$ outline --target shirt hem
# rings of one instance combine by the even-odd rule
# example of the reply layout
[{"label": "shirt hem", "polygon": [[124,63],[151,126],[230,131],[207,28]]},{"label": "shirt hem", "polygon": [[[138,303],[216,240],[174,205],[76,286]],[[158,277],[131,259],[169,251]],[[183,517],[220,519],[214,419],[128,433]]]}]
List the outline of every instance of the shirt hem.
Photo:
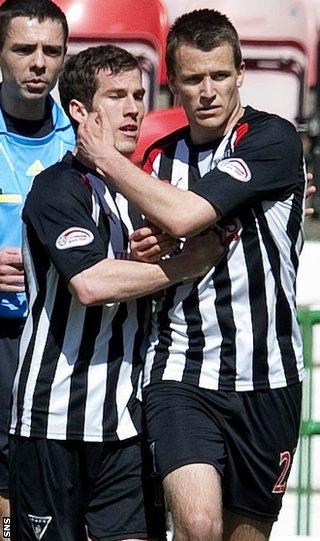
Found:
[{"label": "shirt hem", "polygon": [[29,427],[27,427],[27,431],[24,426],[18,431],[13,427],[11,427],[9,433],[13,436],[54,440],[67,441],[72,441],[95,442],[99,443],[107,441],[117,442],[118,441],[124,441],[129,440],[138,436],[142,433],[137,431],[135,435],[130,434],[128,437],[120,437],[115,433],[111,433],[104,436],[91,435],[75,434],[68,435],[59,433],[50,433],[50,435],[40,432],[32,430],[32,434]]},{"label": "shirt hem", "polygon": [[263,383],[256,382],[250,385],[243,383],[236,382],[234,386],[218,385],[210,385],[212,386],[197,383],[193,380],[189,380],[188,378],[180,379],[176,379],[172,378],[168,379],[153,379],[143,384],[143,388],[145,389],[155,384],[165,383],[169,382],[184,383],[189,384],[198,388],[202,388],[207,390],[218,391],[233,392],[231,391],[239,392],[262,391],[272,389],[277,389],[287,387],[303,381],[306,375],[306,371],[304,367],[303,369],[299,370],[296,375],[286,380],[273,381],[272,383],[263,382]]}]

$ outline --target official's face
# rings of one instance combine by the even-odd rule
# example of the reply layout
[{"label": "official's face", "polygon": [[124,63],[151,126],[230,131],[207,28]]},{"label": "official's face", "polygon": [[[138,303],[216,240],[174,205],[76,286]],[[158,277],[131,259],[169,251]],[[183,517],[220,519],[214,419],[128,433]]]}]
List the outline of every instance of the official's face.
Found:
[{"label": "official's face", "polygon": [[6,87],[6,93],[14,99],[35,100],[46,97],[55,84],[64,59],[65,50],[63,30],[60,22],[49,19],[40,22],[36,19],[30,19],[26,17],[16,17],[10,22],[7,36],[0,54],[0,61],[3,83]]},{"label": "official's face", "polygon": [[175,51],[175,74],[169,78],[171,89],[180,96],[182,104],[186,112],[190,124],[192,141],[197,144],[205,143],[226,133],[239,113],[240,104],[239,89],[243,82],[244,70],[244,65],[241,65],[240,69],[236,69],[234,62],[233,50],[230,44],[226,43],[207,51],[203,51],[195,47],[183,44]]},{"label": "official's face", "polygon": [[142,86],[142,81],[141,74],[139,69],[134,69],[127,71],[123,71],[117,74],[112,74],[108,71],[102,69],[97,75],[98,88],[93,98],[92,105],[93,111],[99,106],[103,108],[110,123],[115,145],[118,151],[125,155],[131,155],[135,150],[140,131],[141,122],[145,113],[143,98],[145,92]]}]

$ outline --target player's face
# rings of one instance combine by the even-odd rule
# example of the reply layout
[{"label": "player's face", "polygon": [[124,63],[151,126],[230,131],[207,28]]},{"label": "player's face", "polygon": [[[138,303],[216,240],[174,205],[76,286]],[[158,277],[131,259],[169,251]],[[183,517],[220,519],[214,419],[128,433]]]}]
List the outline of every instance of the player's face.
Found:
[{"label": "player's face", "polygon": [[63,30],[60,22],[49,19],[40,22],[36,19],[30,19],[26,17],[16,17],[10,22],[7,35],[2,49],[0,53],[0,65],[2,73],[3,85],[8,95],[12,96],[12,100],[38,100],[46,97],[55,84],[64,59],[65,48]]},{"label": "player's face", "polygon": [[170,88],[179,95],[189,121],[193,143],[205,143],[226,133],[242,110],[240,105],[239,88],[242,84],[244,73],[244,65],[241,65],[240,69],[236,69],[234,62],[233,50],[230,44],[225,43],[207,52],[192,46],[183,44],[175,52],[175,73],[170,78]]},{"label": "player's face", "polygon": [[142,86],[142,81],[141,74],[139,69],[133,69],[128,71],[123,71],[117,74],[112,74],[108,71],[102,70],[97,74],[98,88],[93,98],[92,107],[93,111],[99,106],[103,108],[110,123],[115,145],[118,151],[125,155],[131,155],[135,150],[140,131],[141,122],[144,115],[144,108],[143,97],[145,92]]}]

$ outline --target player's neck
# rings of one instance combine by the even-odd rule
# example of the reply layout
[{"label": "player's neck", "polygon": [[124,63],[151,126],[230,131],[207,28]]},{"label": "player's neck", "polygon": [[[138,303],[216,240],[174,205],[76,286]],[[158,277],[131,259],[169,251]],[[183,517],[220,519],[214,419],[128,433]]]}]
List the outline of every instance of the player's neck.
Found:
[{"label": "player's neck", "polygon": [[0,100],[1,106],[7,114],[19,119],[28,120],[34,121],[43,119],[45,115],[46,111],[46,97],[42,97],[36,100],[30,100],[24,99],[20,97],[16,97],[9,93],[4,85],[2,84],[0,94]]},{"label": "player's neck", "polygon": [[245,110],[243,106],[242,108],[240,101],[224,124],[222,124],[218,127],[204,130],[201,127],[200,129],[196,126],[191,126],[191,139],[194,144],[199,145],[203,145],[209,143],[214,140],[222,138],[236,125],[239,119],[243,116]]},{"label": "player's neck", "polygon": [[236,125],[240,118],[244,115],[245,109],[241,104],[240,101],[230,117],[222,135],[225,135]]}]

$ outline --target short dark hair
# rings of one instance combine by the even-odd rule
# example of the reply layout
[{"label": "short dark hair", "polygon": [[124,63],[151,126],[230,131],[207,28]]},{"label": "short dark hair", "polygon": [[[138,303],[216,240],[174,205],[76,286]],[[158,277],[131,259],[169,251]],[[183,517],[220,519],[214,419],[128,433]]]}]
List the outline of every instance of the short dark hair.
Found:
[{"label": "short dark hair", "polygon": [[229,43],[233,50],[235,67],[239,70],[242,60],[242,56],[240,46],[239,38],[236,30],[228,18],[217,10],[211,9],[200,9],[184,14],[176,19],[170,30],[167,38],[166,59],[167,70],[169,75],[174,75],[175,67],[175,51],[183,44],[192,46],[206,52],[225,43]]},{"label": "short dark hair", "polygon": [[59,89],[61,105],[70,119],[71,123],[75,126],[74,120],[70,117],[69,110],[69,104],[72,99],[77,99],[85,106],[88,111],[91,111],[93,98],[98,88],[96,76],[101,70],[110,70],[114,75],[124,71],[130,71],[134,69],[140,69],[138,59],[126,50],[122,48],[109,44],[95,47],[91,47],[78,53],[70,57],[65,63],[59,79]]},{"label": "short dark hair", "polygon": [[2,50],[8,31],[9,26],[12,20],[17,17],[26,17],[30,19],[36,19],[40,22],[50,19],[61,23],[64,37],[64,45],[65,47],[68,39],[69,31],[68,25],[65,14],[63,12],[53,1],[49,0],[6,0],[0,7],[0,50]]}]

